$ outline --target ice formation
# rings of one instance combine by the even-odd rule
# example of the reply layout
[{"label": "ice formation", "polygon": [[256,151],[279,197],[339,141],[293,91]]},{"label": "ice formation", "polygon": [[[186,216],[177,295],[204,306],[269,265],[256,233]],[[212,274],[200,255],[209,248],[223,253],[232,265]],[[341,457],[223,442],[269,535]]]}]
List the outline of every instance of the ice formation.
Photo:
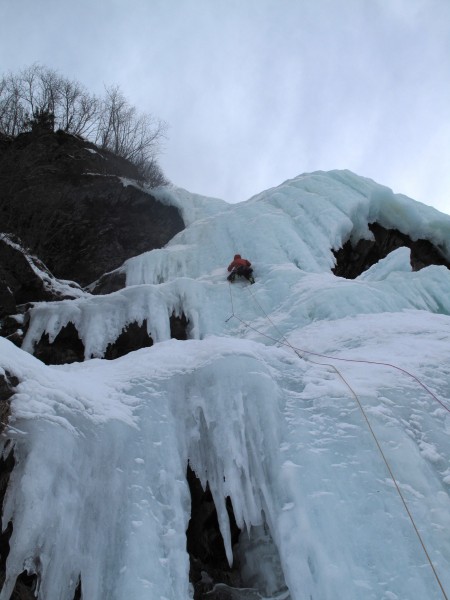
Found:
[{"label": "ice formation", "polygon": [[[39,599],[72,600],[80,577],[83,597],[90,600],[171,599],[192,598],[185,534],[190,516],[190,500],[186,477],[187,462],[213,494],[228,560],[239,560],[246,590],[232,592],[235,598],[291,598],[295,600],[439,600],[450,592],[450,271],[434,265],[413,273],[405,247],[394,252],[351,282],[333,275],[334,253],[348,239],[370,238],[369,222],[397,228],[414,239],[428,238],[450,259],[450,217],[346,171],[300,176],[236,206],[174,188],[158,191],[160,200],[180,207],[188,227],[165,246],[125,262],[127,288],[113,294],[37,304],[30,310],[30,324],[22,350],[0,339],[1,368],[21,379],[13,400],[8,438],[13,441],[16,461],[5,502],[3,524],[14,523],[1,600],[9,600],[17,576],[25,569],[39,574]],[[30,354],[44,332],[52,341],[69,321],[77,327],[88,361],[69,365],[45,366]],[[110,362],[102,359],[106,348],[128,323],[145,321],[155,345]],[[226,283],[226,266],[237,251],[253,261],[256,285]],[[170,340],[169,317],[184,314],[189,321],[189,341]],[[230,497],[241,536],[238,546],[232,549],[225,498]],[[394,474],[394,482],[372,435],[368,421]],[[420,540],[395,486],[401,491],[420,536]]]}]

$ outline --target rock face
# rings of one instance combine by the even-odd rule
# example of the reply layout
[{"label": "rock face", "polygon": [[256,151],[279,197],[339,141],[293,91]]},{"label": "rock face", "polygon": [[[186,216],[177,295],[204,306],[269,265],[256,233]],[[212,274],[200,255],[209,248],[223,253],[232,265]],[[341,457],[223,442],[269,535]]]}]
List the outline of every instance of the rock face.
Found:
[{"label": "rock face", "polygon": [[62,328],[55,340],[51,344],[47,334],[44,335],[34,349],[33,355],[46,364],[67,364],[75,362],[82,362],[84,359],[84,346],[78,335],[76,328],[72,323],[68,323],[68,325]]},{"label": "rock face", "polygon": [[[125,274],[116,271],[128,258],[162,246],[185,227],[177,208],[164,205],[135,185],[125,185],[127,179],[137,180],[139,175],[135,167],[127,161],[106,151],[100,151],[91,143],[60,131],[55,133],[42,131],[35,133],[25,133],[12,140],[2,136],[0,140],[0,223],[4,234],[0,233],[0,334],[20,345],[23,338],[22,326],[26,324],[27,304],[40,301],[51,301],[77,297],[81,292],[78,284],[85,286],[98,279],[93,293],[109,293],[125,286]],[[37,356],[50,365],[83,360],[84,349],[73,326],[69,325],[52,346],[44,338],[37,349]],[[111,358],[151,344],[151,339],[132,329],[109,352]]]},{"label": "rock face", "polygon": [[[14,393],[14,389],[19,383],[18,379],[6,371],[5,375],[0,375],[0,433],[3,432],[6,423],[9,417],[10,407],[10,400]],[[8,449],[7,445],[4,453],[0,458],[0,509],[3,513],[3,505],[10,476],[15,464],[14,454],[11,443]],[[9,541],[11,537],[13,529],[13,525],[10,521],[8,524],[3,523],[4,530],[0,532],[0,590],[3,585],[5,577],[5,569],[6,561],[10,548]],[[28,590],[24,590],[24,594],[12,597],[28,599],[33,597],[31,594],[27,596]],[[23,584],[19,580],[15,587],[15,592],[19,593]]]},{"label": "rock face", "polygon": [[[187,478],[191,495],[191,517],[187,531],[187,548],[190,558],[190,580],[194,588],[194,600],[199,600],[205,596],[213,600],[219,600],[220,596],[213,590],[214,586],[221,583],[233,587],[242,587],[240,574],[235,561],[233,567],[229,566],[226,556],[223,540],[219,528],[217,513],[211,493],[208,487],[205,491],[192,469],[188,465]],[[229,501],[227,506],[230,522],[232,545],[236,544],[239,538],[240,531],[236,524],[231,504]]]},{"label": "rock face", "polygon": [[346,242],[342,248],[335,252],[336,260],[336,266],[333,270],[335,275],[351,279],[355,278],[374,264],[399,247],[407,247],[411,249],[411,263],[413,270],[417,271],[427,266],[433,265],[444,265],[450,269],[450,262],[445,259],[439,251],[430,241],[421,239],[414,241],[406,235],[396,230],[387,230],[377,223],[373,223],[368,225],[374,236],[374,240],[360,240],[353,246],[350,241]]},{"label": "rock face", "polygon": [[84,286],[118,267],[128,258],[165,245],[173,236],[185,227],[177,208],[163,205],[146,192],[132,185],[124,185],[123,179],[140,179],[136,169],[131,163],[108,152],[98,150],[94,145],[74,136],[60,131],[55,133],[54,132],[25,133],[0,145],[0,220],[3,230],[18,235],[24,244],[42,259],[56,277],[73,280]]},{"label": "rock face", "polygon": [[74,282],[57,280],[53,276],[38,258],[27,253],[18,240],[4,234],[0,236],[0,335],[7,337],[18,346],[22,344],[23,334],[24,314],[31,302],[50,301],[75,298],[83,293],[80,287]]},{"label": "rock face", "polygon": [[[4,375],[0,374],[0,433],[2,432],[9,416],[10,406],[10,399],[14,393],[14,389],[19,383],[18,379],[14,376],[7,372]],[[2,461],[3,457],[0,457],[0,461]],[[2,489],[0,484],[0,494]],[[0,500],[2,500],[1,495]]]},{"label": "rock face", "polygon": [[[59,333],[51,344],[46,333],[35,346],[33,354],[45,364],[67,364],[75,362],[82,362],[84,358],[85,348],[74,325],[69,322]],[[142,323],[132,322],[123,330],[114,342],[108,345],[104,357],[108,360],[113,360],[134,351],[153,346],[153,341],[147,331],[147,321]],[[171,338],[179,340],[188,340],[187,331],[189,323],[184,314],[180,317],[172,315],[170,319]]]},{"label": "rock face", "polygon": [[17,247],[8,242],[6,238],[0,236],[0,317],[16,312],[17,305],[32,301],[50,300],[53,299],[51,295],[45,288],[42,280],[33,269],[24,252],[20,251]]},{"label": "rock face", "polygon": [[75,298],[80,288],[75,283],[67,282],[60,286],[42,262],[36,257],[28,254],[18,241],[4,235],[0,236],[0,318],[13,313],[17,310],[17,306],[31,302],[60,300],[66,298]]}]

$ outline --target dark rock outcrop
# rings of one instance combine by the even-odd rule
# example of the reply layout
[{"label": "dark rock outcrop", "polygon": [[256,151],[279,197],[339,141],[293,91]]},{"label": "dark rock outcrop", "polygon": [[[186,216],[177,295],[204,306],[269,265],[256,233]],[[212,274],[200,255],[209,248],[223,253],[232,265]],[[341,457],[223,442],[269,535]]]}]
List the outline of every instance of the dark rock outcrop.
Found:
[{"label": "dark rock outcrop", "polygon": [[[2,588],[5,580],[6,572],[6,561],[10,551],[10,540],[13,530],[12,522],[9,522],[5,528],[0,534],[0,589]],[[10,472],[9,470],[5,484],[7,485],[9,478]],[[3,470],[2,472],[2,480],[3,478]],[[11,466],[12,471],[13,466]],[[3,480],[2,483],[3,486]]]},{"label": "dark rock outcrop", "polygon": [[[14,389],[19,383],[19,379],[6,371],[5,375],[0,375],[0,434],[4,431],[10,415],[10,402],[14,393]],[[3,515],[3,507],[5,496],[11,473],[15,464],[15,460],[11,442],[7,442],[4,453],[0,458],[0,510]],[[10,549],[9,541],[11,537],[13,529],[13,525],[10,521],[8,524],[2,523],[4,529],[0,533],[0,590],[3,584],[5,578],[6,562]]]},{"label": "dark rock outcrop", "polygon": [[18,577],[13,591],[11,596],[11,600],[36,600],[36,591],[38,584],[38,576],[35,574],[28,574],[27,571],[23,571]]},{"label": "dark rock outcrop", "polygon": [[[19,383],[18,379],[14,376],[7,372],[3,375],[0,374],[0,433],[2,432],[8,420],[10,412],[10,400],[14,393],[14,389]],[[0,465],[2,460],[4,460],[0,458]]]},{"label": "dark rock outcrop", "polygon": [[33,301],[53,300],[52,294],[45,289],[44,282],[33,269],[25,253],[16,246],[11,245],[5,238],[0,236],[0,318],[17,311],[17,305]]},{"label": "dark rock outcrop", "polygon": [[[208,486],[204,491],[200,482],[192,469],[188,465],[187,472],[187,478],[191,495],[191,517],[186,534],[187,538],[187,548],[190,558],[190,580],[194,587],[194,599],[199,600],[205,597],[216,598],[211,592],[216,584],[222,583],[233,588],[242,587],[241,577],[236,565],[230,568],[226,555],[223,540],[219,527],[216,508]],[[232,545],[238,542],[240,532],[235,520],[231,504],[228,498],[227,506],[230,522]]]},{"label": "dark rock outcrop", "polygon": [[147,322],[145,321],[140,325],[135,322],[129,324],[120,334],[113,344],[109,344],[106,350],[104,358],[111,360],[125,355],[133,351],[143,348],[150,347],[153,345],[153,341],[147,332]]},{"label": "dark rock outcrop", "polygon": [[[44,334],[35,347],[33,352],[34,356],[46,364],[66,364],[83,361],[85,350],[84,346],[73,323],[70,322],[62,328],[51,344],[48,334]],[[113,360],[134,351],[153,346],[153,340],[147,331],[147,323],[145,319],[141,324],[134,322],[128,324],[122,331],[115,341],[109,344],[105,352],[104,359]],[[188,340],[187,330],[189,322],[184,314],[179,317],[173,314],[170,318],[171,339]]]},{"label": "dark rock outcrop", "polygon": [[0,335],[4,336],[17,345],[21,345],[23,338],[23,332],[24,314],[31,302],[50,301],[75,298],[83,292],[76,283],[68,281],[62,282],[54,278],[47,268],[38,258],[27,253],[18,239],[4,234],[0,236]]},{"label": "dark rock outcrop", "polygon": [[124,184],[120,178],[139,179],[139,174],[131,163],[106,151],[101,151],[92,144],[75,136],[59,131],[55,133],[45,131],[38,133],[23,133],[13,140],[5,140],[0,146],[0,220],[3,230],[17,234],[28,247],[43,260],[56,277],[74,280],[82,285],[86,285],[118,267],[128,258],[165,245],[173,236],[185,227],[177,208],[164,205],[138,187]]},{"label": "dark rock outcrop", "polygon": [[342,248],[334,252],[336,259],[336,265],[333,271],[335,275],[351,279],[355,278],[399,247],[407,247],[411,249],[411,264],[414,272],[430,265],[444,265],[450,269],[450,263],[430,241],[422,239],[414,241],[407,235],[402,233],[395,229],[386,229],[377,223],[373,223],[368,226],[374,236],[374,240],[360,240],[354,245],[348,240]]},{"label": "dark rock outcrop", "polygon": [[111,272],[103,274],[99,279],[88,286],[89,292],[96,295],[102,295],[112,293],[126,287],[126,276],[125,271],[119,268]]},{"label": "dark rock outcrop", "polygon": [[48,334],[44,334],[40,340],[36,345],[33,352],[34,356],[43,362],[48,365],[52,364],[56,365],[77,362],[82,362],[84,359],[84,346],[78,335],[78,331],[70,321],[65,327],[64,326],[51,344]]}]

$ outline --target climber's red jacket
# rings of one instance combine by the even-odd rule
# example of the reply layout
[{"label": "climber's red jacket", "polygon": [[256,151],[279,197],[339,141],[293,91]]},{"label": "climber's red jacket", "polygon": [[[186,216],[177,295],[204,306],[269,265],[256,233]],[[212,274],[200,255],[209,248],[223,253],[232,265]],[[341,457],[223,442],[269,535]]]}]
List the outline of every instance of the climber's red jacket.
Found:
[{"label": "climber's red jacket", "polygon": [[241,267],[241,266],[245,267],[249,267],[251,266],[251,262],[246,259],[241,258],[241,255],[237,254],[236,253],[233,260],[228,267],[228,271],[230,272],[235,268]]}]

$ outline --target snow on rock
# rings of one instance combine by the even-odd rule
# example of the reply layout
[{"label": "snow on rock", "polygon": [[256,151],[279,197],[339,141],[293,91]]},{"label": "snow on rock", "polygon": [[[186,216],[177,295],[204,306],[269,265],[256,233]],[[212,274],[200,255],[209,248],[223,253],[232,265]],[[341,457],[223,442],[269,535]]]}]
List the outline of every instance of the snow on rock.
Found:
[{"label": "snow on rock", "polygon": [[52,274],[42,262],[35,256],[30,254],[18,241],[14,241],[10,235],[5,233],[0,233],[1,241],[24,257],[35,276],[41,282],[43,290],[53,297],[58,298],[77,298],[84,297],[88,295],[76,282],[56,278]]},{"label": "snow on rock", "polygon": [[[352,235],[371,237],[366,224],[376,216],[384,226],[407,227],[411,236],[429,237],[448,254],[450,218],[442,214],[436,228],[434,210],[388,193],[388,189],[346,171],[300,176],[238,205],[224,205],[172,188],[160,192],[168,202],[184,202],[193,222],[166,246],[125,262],[128,287],[115,293],[33,306],[23,351],[0,338],[1,368],[20,380],[12,401],[8,437],[13,441],[16,460],[4,506],[3,527],[14,521],[1,600],[9,600],[17,576],[25,569],[39,573],[39,599],[72,600],[80,576],[83,596],[92,600],[141,598],[192,599],[185,534],[190,516],[187,464],[212,492],[228,560],[239,562],[244,581],[252,590],[232,590],[230,597],[335,600],[443,599],[442,592],[366,420],[366,416],[385,455],[444,588],[450,590],[450,367],[450,272],[436,265],[412,273],[406,248],[397,250],[352,282],[332,275],[333,251]],[[86,357],[100,357],[128,323],[145,321],[154,345],[110,362],[99,358],[69,365],[45,366],[29,353],[44,332],[53,340],[64,325],[73,322],[85,346]],[[226,283],[226,266],[236,251],[254,262],[256,285]],[[190,340],[170,340],[170,315],[186,315]],[[242,536],[235,548],[231,542],[227,496]],[[218,585],[217,594],[230,592]]]}]

